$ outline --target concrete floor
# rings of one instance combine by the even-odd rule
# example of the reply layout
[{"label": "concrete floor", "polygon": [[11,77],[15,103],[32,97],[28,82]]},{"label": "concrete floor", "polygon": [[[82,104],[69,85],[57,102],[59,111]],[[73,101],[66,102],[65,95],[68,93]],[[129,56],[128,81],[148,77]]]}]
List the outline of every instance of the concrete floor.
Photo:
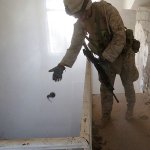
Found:
[{"label": "concrete floor", "polygon": [[146,98],[141,94],[136,94],[137,100],[135,108],[135,118],[133,121],[129,122],[125,120],[126,104],[124,94],[117,94],[117,96],[120,102],[119,104],[114,101],[113,109],[112,114],[112,118],[109,124],[103,129],[99,129],[98,125],[99,125],[101,116],[100,111],[101,113],[100,95],[93,95],[93,149],[104,150],[150,150],[150,99]]}]

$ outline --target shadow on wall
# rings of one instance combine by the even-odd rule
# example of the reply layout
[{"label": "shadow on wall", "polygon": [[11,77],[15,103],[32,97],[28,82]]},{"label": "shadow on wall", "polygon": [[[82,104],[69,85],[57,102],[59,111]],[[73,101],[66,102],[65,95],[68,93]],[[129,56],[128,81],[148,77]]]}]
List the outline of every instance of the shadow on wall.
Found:
[{"label": "shadow on wall", "polygon": [[150,71],[150,52],[149,35],[150,33],[144,29],[146,28],[141,24],[143,23],[137,22],[135,28],[135,35],[136,39],[138,39],[140,41],[141,45],[139,52],[137,55],[136,59],[137,63],[137,65],[139,72],[139,83],[140,89],[144,92],[148,91],[149,88],[150,90],[150,75],[149,77]]}]

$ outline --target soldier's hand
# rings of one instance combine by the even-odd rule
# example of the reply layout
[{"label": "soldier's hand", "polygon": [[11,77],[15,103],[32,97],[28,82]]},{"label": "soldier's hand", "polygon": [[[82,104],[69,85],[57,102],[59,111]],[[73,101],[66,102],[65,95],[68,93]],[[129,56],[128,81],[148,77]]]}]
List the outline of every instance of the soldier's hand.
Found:
[{"label": "soldier's hand", "polygon": [[64,72],[65,68],[63,65],[58,64],[57,66],[49,70],[49,72],[53,72],[53,80],[56,82],[61,80],[62,78],[63,70]]},{"label": "soldier's hand", "polygon": [[99,63],[104,64],[110,63],[108,61],[108,60],[101,56],[99,58]]},{"label": "soldier's hand", "polygon": [[110,69],[110,62],[106,59],[103,57],[99,57],[99,62],[101,66],[105,71],[106,72],[108,72]]}]

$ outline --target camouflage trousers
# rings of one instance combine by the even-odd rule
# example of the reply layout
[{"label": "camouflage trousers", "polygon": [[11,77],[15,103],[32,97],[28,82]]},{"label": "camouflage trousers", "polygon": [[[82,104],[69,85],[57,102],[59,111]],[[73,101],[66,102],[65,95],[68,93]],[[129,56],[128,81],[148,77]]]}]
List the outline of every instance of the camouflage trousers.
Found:
[{"label": "camouflage trousers", "polygon": [[[139,76],[139,74],[135,64],[135,54],[132,49],[129,49],[126,53],[119,56],[117,60],[113,63],[106,63],[103,67],[111,82],[112,86],[114,86],[114,82],[116,77],[116,74],[119,74],[122,82],[123,87],[124,87],[127,104],[127,111],[129,111],[133,112],[133,110],[135,103],[136,99],[135,96],[135,92],[133,82],[137,80]],[[112,94],[102,82],[100,89],[101,95],[102,113],[103,116],[109,116],[112,110],[113,100],[113,96]],[[99,74],[99,79],[101,82],[100,76]]]},{"label": "camouflage trousers", "polygon": [[[126,73],[122,72],[120,75],[120,76],[122,83],[123,86],[125,91],[125,94],[127,102],[127,108],[133,110],[134,105],[136,100],[135,96],[135,92],[133,82],[134,81],[129,78],[128,79]],[[112,94],[102,82],[100,89],[101,95],[102,114],[102,117],[106,117],[111,115],[112,108],[113,104],[113,96]],[[114,82],[116,77],[116,73],[112,72],[110,72],[108,76],[109,76],[111,84],[114,85]]]}]

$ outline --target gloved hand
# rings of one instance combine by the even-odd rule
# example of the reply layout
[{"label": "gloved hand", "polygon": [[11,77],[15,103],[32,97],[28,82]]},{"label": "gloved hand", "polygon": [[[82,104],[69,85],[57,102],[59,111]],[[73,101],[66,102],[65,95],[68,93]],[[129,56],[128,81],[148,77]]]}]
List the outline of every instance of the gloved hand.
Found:
[{"label": "gloved hand", "polygon": [[53,80],[56,82],[61,80],[62,78],[63,70],[64,72],[65,68],[63,65],[58,64],[57,66],[49,70],[49,72],[53,72]]},{"label": "gloved hand", "polygon": [[104,65],[110,62],[102,56],[99,56],[99,63]]}]

